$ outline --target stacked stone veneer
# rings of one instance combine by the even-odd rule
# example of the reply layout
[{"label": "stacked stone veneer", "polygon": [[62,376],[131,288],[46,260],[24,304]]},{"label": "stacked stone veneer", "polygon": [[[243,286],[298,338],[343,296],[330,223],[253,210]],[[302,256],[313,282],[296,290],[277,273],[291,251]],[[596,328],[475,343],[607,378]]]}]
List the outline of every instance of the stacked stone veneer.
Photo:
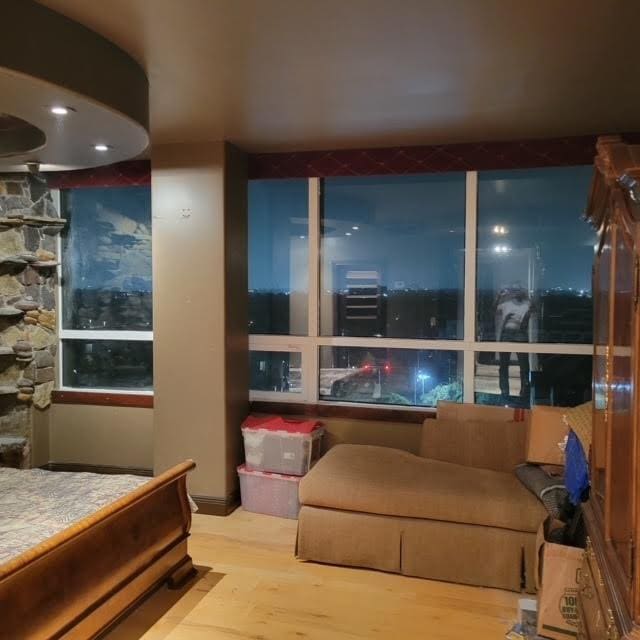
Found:
[{"label": "stacked stone veneer", "polygon": [[33,410],[46,408],[50,404],[54,383],[54,364],[57,347],[55,286],[58,261],[56,237],[66,223],[59,216],[46,183],[41,177],[28,174],[0,174],[0,465],[30,466],[33,435]]}]

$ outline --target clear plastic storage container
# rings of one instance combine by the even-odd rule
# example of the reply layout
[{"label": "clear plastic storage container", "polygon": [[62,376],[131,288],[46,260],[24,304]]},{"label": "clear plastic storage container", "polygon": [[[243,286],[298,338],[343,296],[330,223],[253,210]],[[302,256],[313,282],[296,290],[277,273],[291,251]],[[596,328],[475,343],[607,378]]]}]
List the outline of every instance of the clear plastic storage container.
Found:
[{"label": "clear plastic storage container", "polygon": [[321,441],[324,431],[316,421],[297,421],[271,417],[249,417],[242,426],[242,431],[244,440],[246,468],[250,470],[263,471],[291,475],[304,476],[321,455]]},{"label": "clear plastic storage container", "polygon": [[243,465],[238,468],[240,484],[242,506],[246,511],[293,519],[297,519],[300,508],[298,492],[301,477],[249,470]]}]

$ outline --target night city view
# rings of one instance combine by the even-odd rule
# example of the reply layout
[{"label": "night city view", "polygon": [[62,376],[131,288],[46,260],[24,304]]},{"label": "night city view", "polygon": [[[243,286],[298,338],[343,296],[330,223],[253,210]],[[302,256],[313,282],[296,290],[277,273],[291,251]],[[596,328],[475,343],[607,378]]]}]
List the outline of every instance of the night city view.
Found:
[{"label": "night city view", "polygon": [[[574,405],[587,400],[590,394],[591,356],[455,350],[455,342],[464,338],[464,281],[465,237],[464,174],[376,178],[338,178],[325,180],[322,224],[319,315],[321,336],[372,338],[370,345],[319,347],[319,393],[322,400],[401,405],[434,406],[438,400],[462,401],[464,357],[474,358],[474,398],[478,403],[523,406],[538,404]],[[487,172],[479,174],[476,261],[476,341],[590,345],[592,341],[591,266],[596,235],[581,216],[592,167],[575,168]],[[250,333],[256,335],[305,335],[307,320],[307,258],[306,181],[292,181],[274,197],[274,183],[254,185],[250,240]],[[299,354],[256,352],[252,354],[252,389],[300,392]],[[452,341],[452,349],[390,348],[375,346],[378,338],[426,339]],[[290,209],[286,217],[275,212]]]}]

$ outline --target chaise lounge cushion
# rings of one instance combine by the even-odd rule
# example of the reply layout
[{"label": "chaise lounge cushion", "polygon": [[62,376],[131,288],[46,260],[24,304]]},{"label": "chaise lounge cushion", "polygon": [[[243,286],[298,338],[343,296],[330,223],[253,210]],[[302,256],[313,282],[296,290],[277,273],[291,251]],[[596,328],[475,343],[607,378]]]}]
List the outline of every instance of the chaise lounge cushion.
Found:
[{"label": "chaise lounge cushion", "polygon": [[472,420],[457,421],[438,418],[439,419],[426,419],[423,424],[420,451],[420,456],[436,460],[440,460],[465,466],[510,473],[519,465],[526,461],[527,422],[488,420],[484,421]]},{"label": "chaise lounge cushion", "polygon": [[300,501],[303,505],[383,515],[437,520],[447,522],[480,525],[534,533],[546,516],[545,509],[534,496],[525,489],[513,474],[475,468],[419,457],[400,450],[374,446],[345,444],[333,447],[300,482]]}]

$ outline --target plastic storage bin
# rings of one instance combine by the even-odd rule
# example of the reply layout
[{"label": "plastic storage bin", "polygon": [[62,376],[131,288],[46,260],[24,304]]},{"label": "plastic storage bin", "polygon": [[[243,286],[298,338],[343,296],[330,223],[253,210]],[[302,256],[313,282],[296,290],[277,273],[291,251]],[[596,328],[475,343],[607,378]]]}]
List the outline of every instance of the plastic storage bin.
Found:
[{"label": "plastic storage bin", "polygon": [[321,455],[321,439],[324,431],[316,421],[297,421],[274,417],[250,417],[243,423],[242,430],[244,441],[246,469],[299,476],[305,475]]},{"label": "plastic storage bin", "polygon": [[249,470],[243,465],[237,469],[239,475],[242,507],[247,511],[292,519],[297,519],[300,508],[298,492],[300,477]]}]

